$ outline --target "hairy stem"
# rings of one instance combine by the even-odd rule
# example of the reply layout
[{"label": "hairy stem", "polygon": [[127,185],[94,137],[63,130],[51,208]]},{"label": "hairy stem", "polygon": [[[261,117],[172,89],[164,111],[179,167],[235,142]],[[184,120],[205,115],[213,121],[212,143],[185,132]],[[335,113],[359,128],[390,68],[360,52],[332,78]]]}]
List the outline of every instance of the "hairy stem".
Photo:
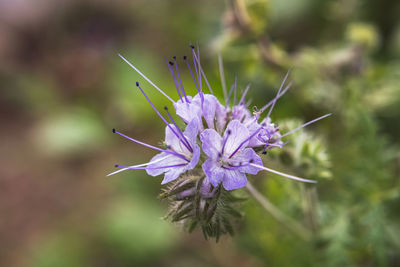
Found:
[{"label": "hairy stem", "polygon": [[246,187],[250,194],[260,203],[263,208],[267,211],[278,221],[284,225],[294,233],[304,240],[308,241],[311,237],[310,231],[300,224],[283,213],[275,206],[264,196],[249,182],[247,182]]}]

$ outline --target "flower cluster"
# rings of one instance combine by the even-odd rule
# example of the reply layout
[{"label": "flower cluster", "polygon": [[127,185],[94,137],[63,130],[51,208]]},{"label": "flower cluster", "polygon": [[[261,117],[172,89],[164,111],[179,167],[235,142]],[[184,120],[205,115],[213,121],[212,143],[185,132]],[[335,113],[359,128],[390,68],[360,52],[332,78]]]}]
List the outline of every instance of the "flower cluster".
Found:
[{"label": "flower cluster", "polygon": [[[171,61],[166,62],[174,81],[179,98],[175,101],[149,79],[125,58],[120,55],[122,59],[172,103],[176,114],[183,122],[185,126],[184,130],[179,127],[166,106],[164,117],[153,104],[137,81],[136,84],[154,111],[166,125],[165,132],[165,147],[161,148],[139,141],[113,129],[114,132],[134,142],[160,152],[147,163],[130,166],[114,165],[120,169],[108,175],[131,169],[144,169],[149,175],[154,176],[164,174],[162,185],[175,181],[162,196],[167,197],[173,196],[176,201],[180,200],[180,204],[174,203],[175,221],[191,219],[191,227],[200,220],[210,227],[202,230],[206,236],[216,236],[216,231],[229,232],[230,226],[226,224],[227,218],[223,217],[215,219],[217,210],[233,208],[225,203],[218,206],[222,198],[230,199],[229,191],[244,187],[248,183],[247,174],[255,175],[262,170],[270,172],[299,181],[313,183],[314,181],[287,174],[265,167],[260,156],[266,154],[268,150],[275,148],[282,148],[285,144],[281,138],[305,126],[329,115],[322,116],[299,127],[285,134],[280,133],[278,125],[271,121],[270,115],[277,100],[289,90],[290,84],[284,88],[288,73],[285,77],[275,98],[258,110],[251,112],[245,99],[250,86],[243,91],[238,101],[236,78],[228,93],[224,80],[222,63],[220,59],[220,66],[222,87],[225,98],[222,104],[214,94],[200,63],[200,55],[198,49],[191,45],[192,65],[186,55],[183,59],[194,82],[196,93],[193,97],[189,95],[182,82],[178,68],[176,57]],[[206,84],[209,92],[203,92]],[[213,206],[215,210],[210,213]],[[226,226],[218,226],[218,223]]]}]

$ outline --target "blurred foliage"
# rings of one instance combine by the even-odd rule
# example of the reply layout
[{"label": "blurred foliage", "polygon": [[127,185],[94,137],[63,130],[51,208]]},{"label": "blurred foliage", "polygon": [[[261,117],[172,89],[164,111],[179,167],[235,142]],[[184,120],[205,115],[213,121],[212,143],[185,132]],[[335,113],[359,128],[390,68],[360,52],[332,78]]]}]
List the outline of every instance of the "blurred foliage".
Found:
[{"label": "blurred foliage", "polygon": [[[241,238],[241,244],[273,266],[292,266],[293,262],[303,266],[395,266],[399,260],[398,227],[399,211],[399,130],[398,126],[400,101],[399,56],[391,55],[387,48],[399,43],[393,34],[400,25],[398,18],[393,23],[390,30],[383,27],[383,19],[378,13],[390,2],[392,10],[399,10],[399,3],[390,0],[376,6],[372,2],[362,5],[362,1],[300,1],[295,4],[308,7],[293,6],[291,1],[252,1],[231,0],[231,8],[226,13],[225,27],[221,34],[214,42],[216,49],[221,49],[228,66],[242,62],[247,62],[236,71],[242,74],[241,79],[260,79],[257,83],[269,88],[279,83],[279,74],[289,67],[293,67],[294,90],[276,106],[283,113],[275,112],[277,120],[282,116],[297,117],[311,119],[315,114],[334,113],[331,117],[313,127],[326,139],[322,140],[306,130],[289,136],[289,142],[280,153],[273,152],[269,155],[294,173],[309,177],[321,178],[318,186],[298,185],[273,177],[260,184],[263,193],[282,210],[293,218],[297,218],[314,233],[311,241],[301,241],[271,217],[260,218],[261,209],[253,204],[247,206],[247,227],[252,233]],[[255,2],[271,6],[263,11],[263,16],[250,14]],[[289,121],[280,124],[285,131],[295,128],[299,123]],[[260,33],[257,21],[262,21],[267,27]],[[304,24],[313,23],[306,31]],[[277,23],[282,24],[282,29],[276,27]],[[290,38],[285,31],[295,35]],[[283,103],[289,101],[290,107]]]},{"label": "blurred foliage", "polygon": [[[0,174],[0,266],[338,266],[397,266],[400,261],[400,122],[400,2],[395,0],[374,1],[370,0],[233,0],[221,1],[145,0],[108,2],[91,0],[41,1],[41,5],[28,1],[4,0],[0,4],[0,117],[7,130],[1,132],[2,166]],[[188,236],[161,219],[167,208],[156,197],[160,191],[159,179],[150,177],[141,171],[126,172],[122,175],[102,179],[115,163],[127,164],[141,163],[152,157],[153,152],[111,135],[111,128],[121,128],[127,133],[151,144],[160,144],[163,137],[163,126],[134,85],[138,79],[155,105],[161,107],[170,103],[117,57],[121,53],[171,96],[176,96],[164,59],[175,55],[179,58],[189,52],[187,45],[199,40],[203,67],[217,95],[221,95],[216,55],[222,53],[228,82],[232,82],[237,74],[239,89],[252,84],[249,96],[254,106],[260,107],[273,97],[286,71],[290,68],[293,87],[276,105],[271,117],[285,132],[328,112],[334,115],[285,138],[290,142],[281,150],[272,150],[264,157],[266,166],[320,181],[315,185],[304,185],[272,175],[251,178],[257,188],[280,210],[310,232],[309,239],[304,240],[251,199],[244,203],[245,219],[232,240],[221,239],[217,246],[202,240],[201,231]],[[183,83],[191,84],[189,73],[182,72]],[[190,84],[186,90],[195,90]]]}]

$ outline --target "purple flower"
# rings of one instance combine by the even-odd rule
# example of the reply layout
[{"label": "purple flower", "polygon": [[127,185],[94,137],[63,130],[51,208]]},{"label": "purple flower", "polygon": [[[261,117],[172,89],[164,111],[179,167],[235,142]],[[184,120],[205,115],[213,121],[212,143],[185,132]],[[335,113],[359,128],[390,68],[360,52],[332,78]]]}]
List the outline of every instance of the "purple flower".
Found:
[{"label": "purple flower", "polygon": [[253,118],[249,119],[244,123],[248,129],[251,134],[257,133],[250,139],[248,146],[251,147],[264,147],[264,151],[269,148],[276,147],[282,147],[284,143],[281,140],[281,135],[279,132],[279,128],[272,123],[270,118],[266,118],[260,123],[257,122],[257,118],[253,117]]},{"label": "purple flower", "polygon": [[[198,121],[194,118],[187,126],[185,131],[182,133],[187,141],[186,146],[184,143],[172,130],[175,125],[171,124],[165,128],[165,142],[168,149],[175,153],[162,152],[153,157],[150,161],[146,169],[147,173],[152,176],[157,176],[165,172],[165,175],[162,184],[167,183],[176,179],[182,174],[189,170],[192,170],[198,163],[200,155],[200,149],[196,142],[198,131]],[[174,128],[178,131],[180,129]]]},{"label": "purple flower", "polygon": [[[220,104],[218,100],[214,95],[206,94],[202,94],[198,93],[193,99],[188,96],[186,100],[182,99],[183,101],[178,100],[174,105],[176,112],[176,114],[180,116],[185,123],[192,120],[195,118],[201,123],[200,130],[204,130],[204,127],[213,129],[217,126],[219,130],[225,125],[226,121],[226,109]],[[207,125],[203,125],[201,122],[203,117]]]},{"label": "purple flower", "polygon": [[250,138],[250,134],[247,128],[237,120],[233,120],[228,125],[222,138],[214,129],[207,129],[202,132],[200,136],[204,153],[209,157],[201,167],[213,186],[218,186],[221,182],[226,190],[231,190],[240,188],[245,186],[247,182],[246,173],[256,175],[260,169],[249,164],[252,163],[259,165],[263,165],[261,159],[251,148],[246,148]]},{"label": "purple flower", "polygon": [[[261,159],[252,148],[264,148],[264,152],[268,148],[284,146],[280,139],[331,114],[326,115],[313,120],[287,133],[281,135],[277,126],[271,122],[270,115],[276,102],[289,89],[290,84],[283,89],[287,74],[275,98],[253,114],[248,110],[245,98],[250,86],[244,90],[239,101],[237,103],[237,78],[227,93],[222,64],[220,67],[223,92],[225,97],[223,106],[215,96],[200,64],[199,50],[195,53],[193,45],[192,52],[194,71],[192,71],[188,58],[184,57],[185,62],[192,77],[197,93],[194,97],[187,95],[182,82],[175,56],[173,61],[166,61],[180,99],[175,101],[156,85],[125,58],[120,56],[125,61],[149,83],[172,103],[178,116],[187,124],[185,131],[181,131],[166,107],[166,112],[172,124],[159,112],[141,87],[138,82],[135,83],[159,118],[166,124],[165,137],[166,150],[139,141],[114,130],[114,132],[136,143],[161,152],[152,158],[150,162],[126,167],[117,165],[120,169],[108,175],[112,175],[130,169],[145,169],[149,175],[156,176],[165,173],[162,185],[174,180],[191,169],[198,175],[202,176],[202,169],[206,177],[202,187],[205,195],[212,191],[211,185],[216,187],[221,183],[226,190],[238,189],[245,186],[247,182],[246,174],[257,174],[261,169],[270,172],[289,178],[305,182],[315,182],[309,180],[276,171],[263,166]],[[259,117],[269,107],[268,114],[259,124]],[[203,93],[203,79],[209,90],[210,94]],[[200,166],[199,162],[200,156],[205,158],[205,162]],[[200,141],[197,137],[200,132]]]}]

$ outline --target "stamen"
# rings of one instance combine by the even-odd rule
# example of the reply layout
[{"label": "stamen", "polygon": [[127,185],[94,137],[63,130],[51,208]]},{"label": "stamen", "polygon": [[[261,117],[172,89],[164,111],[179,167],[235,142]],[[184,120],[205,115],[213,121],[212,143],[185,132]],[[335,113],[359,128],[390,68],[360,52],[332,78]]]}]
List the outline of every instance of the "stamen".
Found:
[{"label": "stamen", "polygon": [[234,88],[235,83],[233,83],[230,89],[228,97],[226,99],[226,107],[228,107],[230,99],[231,96]]},{"label": "stamen", "polygon": [[258,129],[251,135],[243,141],[240,144],[235,150],[229,157],[230,158],[232,158],[237,152],[246,142],[252,138],[262,129],[264,128],[262,127],[261,127]]},{"label": "stamen", "polygon": [[174,63],[170,61],[168,62],[166,58],[165,61],[166,61],[171,74],[173,78],[174,82],[175,85],[179,96],[182,103],[184,102],[182,97],[181,94],[180,90],[180,86],[177,81],[175,76],[174,71],[172,65],[173,67]]},{"label": "stamen", "polygon": [[313,183],[317,183],[317,181],[305,179],[303,178],[291,175],[280,172],[266,167],[252,163],[248,164],[254,167],[258,168],[274,173],[284,177],[299,181],[304,182]]},{"label": "stamen", "polygon": [[304,124],[298,127],[293,130],[289,131],[289,132],[282,135],[281,138],[282,138],[291,134],[302,128],[303,128],[309,125],[322,119],[331,115],[333,114],[331,113],[324,115],[315,119]]},{"label": "stamen", "polygon": [[234,105],[236,105],[237,99],[237,76],[235,76],[234,89]]},{"label": "stamen", "polygon": [[[133,168],[146,166],[152,164],[157,163],[167,158],[168,156],[164,157],[163,157],[153,161],[141,164],[129,166],[127,167],[131,167]],[[128,170],[128,168],[125,168],[118,170],[111,173],[105,176],[107,176],[107,177],[118,173],[123,171]]]},{"label": "stamen", "polygon": [[218,60],[220,76],[222,87],[225,100],[226,98],[227,100],[227,90],[225,78],[224,71],[223,63],[221,54],[218,55]]},{"label": "stamen", "polygon": [[193,80],[196,86],[198,92],[200,93],[200,91],[196,80],[194,76],[188,61],[186,57],[187,56],[184,56],[184,60],[186,61],[187,66],[189,70]]},{"label": "stamen", "polygon": [[269,110],[269,111],[266,117],[269,118],[272,111],[274,107],[276,102],[277,102],[278,98],[277,96],[279,96],[283,87],[283,86],[285,83],[290,72],[290,69],[289,69],[285,76],[283,80],[276,96],[274,99],[274,100],[270,109]]},{"label": "stamen", "polygon": [[172,57],[174,58],[174,61],[177,74],[180,84],[182,93],[184,96],[186,102],[189,103],[189,101],[185,92],[183,84],[178,70],[178,64],[177,66],[176,56]]},{"label": "stamen", "polygon": [[260,111],[261,113],[265,111],[268,107],[273,104],[276,98],[276,100],[279,99],[281,97],[289,90],[293,83],[291,82],[289,82],[289,83],[280,94],[273,99],[260,109]]},{"label": "stamen", "polygon": [[227,130],[227,135],[223,142],[222,151],[221,153],[224,154],[224,151],[226,143],[231,133],[231,130]]},{"label": "stamen", "polygon": [[181,136],[185,142],[186,143],[182,142],[188,150],[192,153],[193,153],[193,150],[191,146],[190,145],[190,144],[182,132],[179,128],[176,123],[173,119],[169,112],[167,107],[164,107],[164,108],[166,111],[169,117],[173,123],[176,128],[178,132]]},{"label": "stamen", "polygon": [[207,85],[210,92],[210,93],[214,95],[213,91],[204,72],[200,64],[200,62],[201,61],[197,60],[196,54],[195,57],[196,60],[199,64],[199,68],[202,75]]},{"label": "stamen", "polygon": [[116,133],[125,138],[134,142],[152,149],[157,150],[161,152],[169,153],[170,154],[176,156],[185,160],[189,162],[190,162],[187,158],[180,154],[174,151],[169,150],[165,150],[148,144],[135,139],[128,136],[119,132],[114,129],[113,128],[113,133]]},{"label": "stamen", "polygon": [[196,48],[192,45],[191,44],[192,51],[193,63],[194,65],[197,78],[197,81],[199,85],[199,93],[201,98],[202,106],[204,101],[204,96],[202,90],[202,82],[201,75],[196,63],[196,56],[194,48]]},{"label": "stamen", "polygon": [[158,167],[134,167],[126,166],[116,165],[114,166],[120,168],[125,169],[135,169],[133,170],[142,169],[161,169],[177,167],[181,167],[187,165],[186,163],[182,163],[184,164],[179,164],[166,166]]},{"label": "stamen", "polygon": [[141,72],[132,64],[120,54],[118,54],[120,58],[121,58],[132,68],[147,81],[155,88],[161,93],[168,99],[172,102],[174,103],[175,101],[171,98],[163,91],[157,86],[148,78]]},{"label": "stamen", "polygon": [[250,88],[251,84],[248,84],[243,93],[242,94],[241,98],[239,102],[239,105],[242,105],[244,103],[246,94],[247,94]]},{"label": "stamen", "polygon": [[140,86],[138,82],[136,82],[137,87],[139,88],[145,97],[152,107],[153,109],[163,121],[171,130],[178,138],[183,144],[184,142],[182,140],[182,139],[174,130],[161,114],[159,112],[155,107],[148,97],[144,92]]},{"label": "stamen", "polygon": [[[196,69],[197,74],[200,90],[202,93],[202,80],[200,70],[200,54],[198,40],[197,43],[197,56],[193,47],[192,52],[194,66],[197,68]],[[196,66],[196,60],[198,65]]]}]

